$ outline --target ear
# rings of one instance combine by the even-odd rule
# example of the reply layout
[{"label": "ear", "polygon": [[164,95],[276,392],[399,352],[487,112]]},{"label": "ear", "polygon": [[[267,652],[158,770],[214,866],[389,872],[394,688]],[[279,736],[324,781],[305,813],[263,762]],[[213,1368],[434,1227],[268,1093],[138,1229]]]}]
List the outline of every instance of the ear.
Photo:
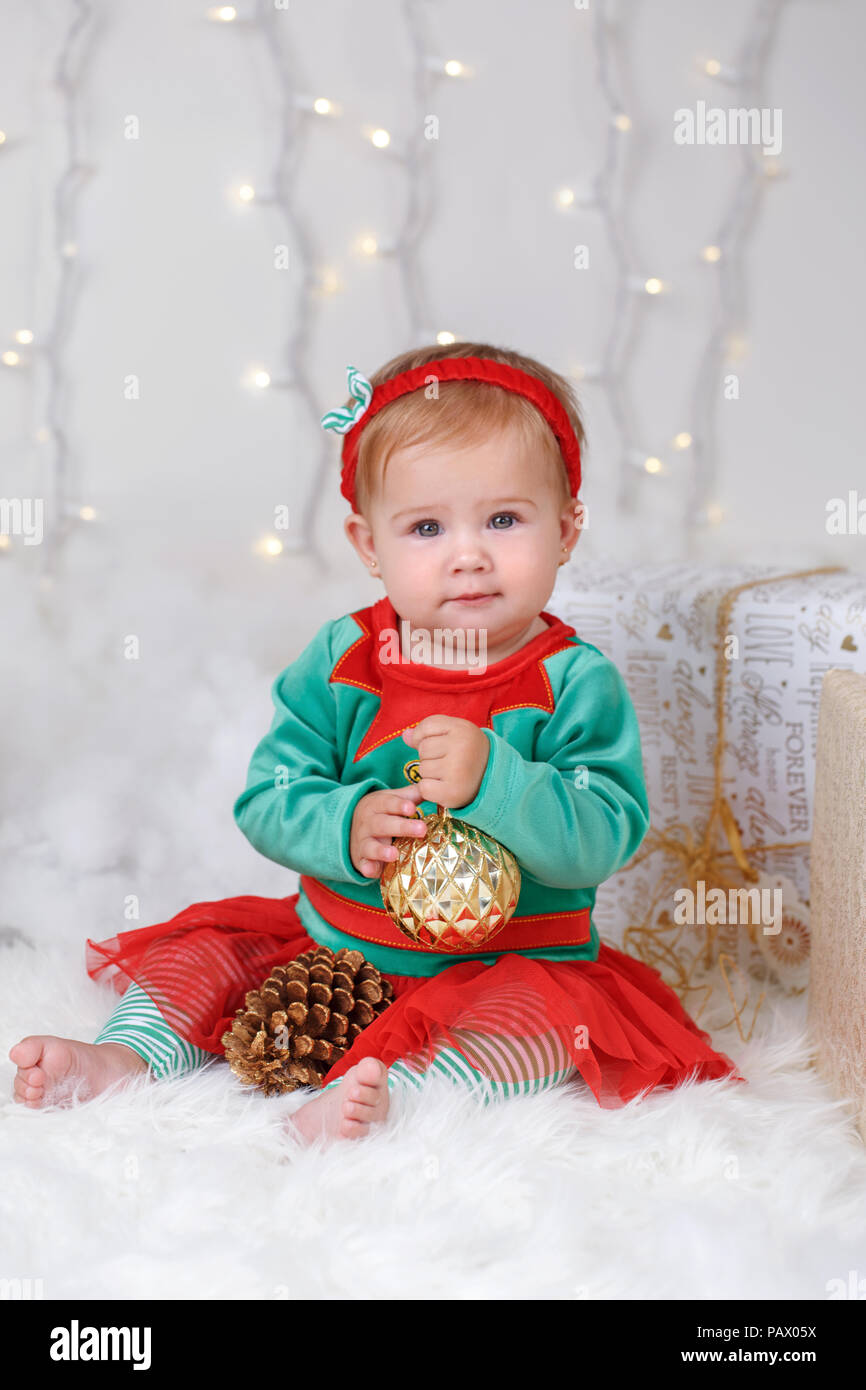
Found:
[{"label": "ear", "polygon": [[366,519],[360,514],[354,511],[345,519],[344,529],[349,540],[364,563],[366,568],[376,558],[372,531]]},{"label": "ear", "polygon": [[563,506],[560,519],[561,529],[561,541],[565,546],[569,556],[580,539],[584,523],[584,508],[582,502],[573,498]]}]

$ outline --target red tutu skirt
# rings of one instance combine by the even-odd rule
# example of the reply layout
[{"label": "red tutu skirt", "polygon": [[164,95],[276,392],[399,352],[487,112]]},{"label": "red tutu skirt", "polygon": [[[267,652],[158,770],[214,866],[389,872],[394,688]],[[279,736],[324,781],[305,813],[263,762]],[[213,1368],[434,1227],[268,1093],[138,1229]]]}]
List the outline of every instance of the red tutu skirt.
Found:
[{"label": "red tutu skirt", "polygon": [[[455,1047],[475,1069],[497,1081],[523,1081],[551,1074],[572,1062],[603,1108],[617,1108],[645,1092],[675,1086],[686,1080],[744,1079],[729,1058],[715,1049],[656,970],[602,942],[596,961],[554,962],[508,952],[487,963],[467,959],[430,976],[385,975],[393,983],[394,1002],[363,1031],[326,1079],[337,1079],[364,1056],[378,1057],[387,1067],[400,1058],[423,1068],[441,1046]],[[283,899],[243,896],[193,904],[168,921],[123,933],[101,942],[86,941],[86,971],[95,981],[106,980],[121,994],[133,980],[152,997],[174,1032],[204,1050],[225,1055],[221,1040],[250,989],[258,988],[273,968],[316,946],[296,912],[298,893]]]}]

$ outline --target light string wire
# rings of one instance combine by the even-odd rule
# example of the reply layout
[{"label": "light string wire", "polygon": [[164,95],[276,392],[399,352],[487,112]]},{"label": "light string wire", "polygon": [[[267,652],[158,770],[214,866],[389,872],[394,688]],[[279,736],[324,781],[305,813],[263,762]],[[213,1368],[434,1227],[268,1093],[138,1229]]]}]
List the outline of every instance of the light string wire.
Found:
[{"label": "light string wire", "polygon": [[[624,106],[621,90],[622,80],[615,77],[611,48],[618,40],[619,26],[613,18],[609,0],[598,0],[593,12],[592,35],[596,81],[604,99],[608,117],[604,162],[593,180],[594,198],[606,227],[616,269],[613,311],[599,369],[588,373],[589,379],[597,379],[605,392],[619,438],[620,458],[618,505],[627,514],[635,509],[634,459],[638,451],[635,434],[634,409],[629,390],[628,369],[636,349],[640,326],[639,311],[646,307],[641,294],[635,293],[635,256],[627,233],[626,218],[621,210],[633,186],[633,173],[636,161],[630,133],[634,126],[635,101],[631,100]],[[619,72],[625,71],[624,53],[620,43]]]},{"label": "light string wire", "polygon": [[[769,165],[761,147],[744,141],[739,144],[740,170],[729,209],[722,220],[712,244],[718,248],[716,313],[698,362],[691,395],[693,467],[685,514],[687,540],[691,555],[704,544],[701,528],[712,519],[708,509],[718,483],[717,423],[724,363],[728,355],[731,331],[744,328],[746,308],[745,263],[748,236],[775,166]],[[751,32],[741,46],[733,70],[736,107],[763,109],[759,95],[772,45],[786,0],[758,0]]]},{"label": "light string wire", "polygon": [[[617,506],[624,513],[633,513],[636,503],[635,476],[660,475],[669,471],[639,439],[627,374],[637,350],[641,317],[646,308],[647,287],[655,282],[639,269],[627,231],[625,211],[636,165],[635,137],[634,102],[625,88],[626,54],[620,42],[618,60],[613,53],[621,30],[608,0],[600,0],[593,11],[592,34],[596,82],[605,100],[609,123],[604,163],[593,181],[593,197],[583,200],[584,207],[595,205],[603,215],[616,268],[613,314],[600,365],[577,373],[582,379],[598,382],[605,391],[618,436],[621,457]],[[705,544],[695,527],[719,519],[717,507],[709,508],[717,473],[714,421],[721,388],[725,346],[733,325],[744,321],[743,265],[747,235],[753,224],[755,207],[776,167],[748,142],[741,143],[741,174],[711,250],[718,266],[719,308],[700,356],[690,400],[691,432],[681,431],[673,438],[676,449],[692,449],[690,482],[682,512],[689,547]],[[703,70],[734,86],[750,106],[754,106],[784,0],[759,0],[750,32],[741,47],[735,68],[706,63]],[[660,281],[659,290],[671,288]]]},{"label": "light string wire", "polygon": [[80,93],[82,79],[93,52],[94,10],[88,0],[73,0],[74,17],[67,29],[55,68],[54,85],[61,95],[67,161],[53,191],[53,237],[59,265],[53,317],[45,333],[36,333],[36,356],[46,363],[45,423],[36,434],[41,443],[53,442],[54,448],[50,466],[43,467],[44,491],[50,493],[50,517],[42,548],[41,585],[44,590],[53,587],[69,536],[86,509],[73,510],[71,498],[80,470],[70,443],[66,406],[68,394],[65,350],[72,331],[73,312],[83,278],[76,239],[78,194],[96,169],[82,158],[82,117]]},{"label": "light string wire", "polygon": [[314,113],[304,108],[290,46],[281,44],[277,26],[282,22],[271,0],[257,0],[252,23],[262,38],[278,90],[280,110],[280,138],[272,169],[269,195],[265,200],[279,211],[294,244],[303,279],[296,299],[292,326],[285,343],[285,384],[296,392],[303,403],[316,443],[316,461],[311,482],[306,491],[293,542],[286,548],[289,554],[307,553],[322,574],[331,567],[316,540],[315,523],[320,501],[325,494],[331,470],[330,453],[319,424],[323,410],[318,401],[307,365],[313,322],[314,301],[320,288],[312,229],[297,195],[298,170],[306,143],[302,135]]},{"label": "light string wire", "polygon": [[407,182],[406,215],[394,250],[399,266],[410,326],[409,337],[411,344],[422,345],[433,336],[428,294],[424,285],[419,254],[419,245],[429,226],[434,203],[432,149],[435,142],[425,136],[424,119],[430,114],[434,84],[435,60],[427,44],[420,0],[403,0],[403,13],[413,52],[413,96],[410,129],[413,135],[407,140],[403,159]]}]

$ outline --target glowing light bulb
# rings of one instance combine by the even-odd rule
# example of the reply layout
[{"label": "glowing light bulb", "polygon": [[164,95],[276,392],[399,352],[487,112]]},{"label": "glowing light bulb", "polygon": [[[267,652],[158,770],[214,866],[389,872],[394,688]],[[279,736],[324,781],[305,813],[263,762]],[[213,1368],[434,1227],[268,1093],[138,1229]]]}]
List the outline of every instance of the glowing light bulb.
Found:
[{"label": "glowing light bulb", "polygon": [[322,293],[329,294],[334,294],[339,290],[340,286],[339,276],[336,271],[329,269],[325,269],[320,272],[319,281],[319,287]]},{"label": "glowing light bulb", "polygon": [[690,433],[684,431],[679,433],[674,437],[673,442],[674,447],[679,450],[683,450],[689,447],[693,441]]},{"label": "glowing light bulb", "polygon": [[283,543],[276,537],[271,535],[264,538],[259,542],[256,548],[259,553],[270,556],[275,556],[280,554],[283,550]]},{"label": "glowing light bulb", "polygon": [[237,11],[235,7],[231,6],[222,6],[218,7],[212,7],[208,12],[208,18],[216,22],[233,22],[237,17]]},{"label": "glowing light bulb", "polygon": [[10,538],[7,534],[3,533],[0,536],[0,550],[4,550],[10,547]]},{"label": "glowing light bulb", "polygon": [[453,77],[462,75],[465,71],[463,63],[455,59],[445,61],[444,70],[446,74]]},{"label": "glowing light bulb", "polygon": [[333,113],[333,103],[327,98],[322,97],[316,99],[313,103],[313,109],[318,114],[325,115]]},{"label": "glowing light bulb", "polygon": [[656,474],[662,470],[662,463],[660,459],[654,456],[649,456],[644,461],[644,468],[647,473]]},{"label": "glowing light bulb", "polygon": [[719,60],[715,59],[708,59],[704,65],[704,69],[707,74],[711,76],[717,76],[720,74],[722,66]]},{"label": "glowing light bulb", "polygon": [[390,135],[388,131],[382,128],[377,128],[371,133],[370,138],[373,145],[378,148],[386,148],[390,142]]},{"label": "glowing light bulb", "polygon": [[556,195],[556,200],[559,206],[564,208],[573,205],[575,198],[574,190],[570,188],[561,188]]},{"label": "glowing light bulb", "polygon": [[0,130],[0,145],[5,144],[7,137],[5,131]]},{"label": "glowing light bulb", "polygon": [[247,202],[252,201],[255,197],[255,189],[249,184],[243,184],[237,189],[237,194],[241,201]]},{"label": "glowing light bulb", "polygon": [[253,381],[256,387],[263,389],[270,385],[271,379],[270,374],[263,370],[254,372]]},{"label": "glowing light bulb", "polygon": [[378,244],[375,238],[371,236],[365,236],[359,241],[358,245],[361,252],[366,255],[371,256],[375,255],[378,248]]},{"label": "glowing light bulb", "polygon": [[649,277],[644,283],[645,292],[651,295],[655,295],[661,293],[664,287],[663,281],[656,277]]},{"label": "glowing light bulb", "polygon": [[454,333],[446,330],[443,330],[436,333],[436,342],[442,345],[447,345],[456,342],[456,337]]},{"label": "glowing light bulb", "polygon": [[82,520],[89,521],[94,520],[97,514],[94,508],[90,505],[82,505],[79,510],[79,515]]},{"label": "glowing light bulb", "polygon": [[746,356],[747,350],[747,341],[743,335],[735,333],[731,333],[727,338],[726,347],[727,355],[730,360],[741,360]]},{"label": "glowing light bulb", "polygon": [[703,248],[701,253],[704,260],[710,263],[714,263],[719,261],[722,255],[721,248],[716,245],[708,245]]},{"label": "glowing light bulb", "polygon": [[12,350],[6,350],[0,359],[4,365],[12,367],[19,365],[20,361],[20,358],[18,353]]},{"label": "glowing light bulb", "polygon": [[630,130],[632,124],[630,118],[624,113],[618,113],[614,119],[613,123],[619,132],[626,132]]},{"label": "glowing light bulb", "polygon": [[719,503],[710,503],[706,509],[706,515],[707,519],[710,524],[718,524],[725,518],[725,512]]},{"label": "glowing light bulb", "polygon": [[20,343],[25,344],[29,344],[33,342],[34,336],[33,332],[28,329],[20,329],[15,334],[15,339]]}]

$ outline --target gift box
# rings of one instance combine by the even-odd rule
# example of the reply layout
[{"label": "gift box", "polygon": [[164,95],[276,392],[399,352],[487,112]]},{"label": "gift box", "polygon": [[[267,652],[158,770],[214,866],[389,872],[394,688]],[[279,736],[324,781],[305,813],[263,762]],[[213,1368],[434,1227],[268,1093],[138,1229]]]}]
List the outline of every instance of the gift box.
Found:
[{"label": "gift box", "polygon": [[818,731],[818,747],[811,855],[811,917],[812,939],[808,1017],[818,1069],[837,1096],[848,1102],[861,1136],[866,1143],[866,834],[866,676],[848,671],[831,671],[823,682]]},{"label": "gift box", "polygon": [[617,664],[631,696],[639,722],[651,820],[647,840],[630,863],[598,889],[594,918],[601,937],[627,951],[650,937],[636,938],[636,927],[656,927],[656,950],[636,950],[670,980],[687,957],[705,971],[732,961],[737,969],[772,977],[791,990],[801,990],[808,981],[810,870],[809,857],[819,708],[824,677],[832,669],[866,672],[866,575],[843,569],[795,573],[760,565],[700,567],[681,563],[623,568],[610,565],[581,566],[577,559],[562,571],[548,607]]}]

